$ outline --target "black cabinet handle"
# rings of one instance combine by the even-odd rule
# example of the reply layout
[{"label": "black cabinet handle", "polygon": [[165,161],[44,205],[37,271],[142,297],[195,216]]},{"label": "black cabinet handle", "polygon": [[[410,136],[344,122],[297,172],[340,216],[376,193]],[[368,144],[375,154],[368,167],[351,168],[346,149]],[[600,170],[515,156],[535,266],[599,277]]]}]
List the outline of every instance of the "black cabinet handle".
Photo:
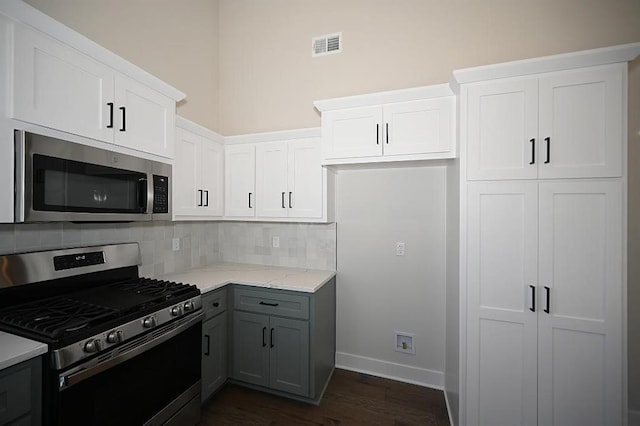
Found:
[{"label": "black cabinet handle", "polygon": [[535,312],[536,308],[536,304],[535,291],[536,287],[532,285],[530,285],[532,301],[530,309],[530,311]]},{"label": "black cabinet handle", "polygon": [[292,208],[292,192],[289,192],[289,208]]},{"label": "black cabinet handle", "polygon": [[550,312],[550,288],[547,286],[545,286],[546,298],[546,306],[544,310],[545,313],[549,314]]},{"label": "black cabinet handle", "polygon": [[386,126],[386,144],[390,143],[389,142],[389,124],[387,121]]},{"label": "black cabinet handle", "polygon": [[204,354],[205,356],[209,356],[210,354],[210,336],[208,335],[203,336],[206,338],[206,350]]},{"label": "black cabinet handle", "polygon": [[205,201],[204,206],[207,207],[208,207],[208,190],[205,190],[203,191],[205,195]]},{"label": "black cabinet handle", "polygon": [[285,206],[285,192],[280,193],[282,194],[281,199],[282,203],[281,204],[283,209],[287,208]]},{"label": "black cabinet handle", "polygon": [[266,347],[265,333],[267,328],[265,325],[262,330],[262,347]]},{"label": "black cabinet handle", "polygon": [[269,306],[276,307],[280,304],[276,303],[270,303],[262,301],[260,301],[259,304],[265,306]]},{"label": "black cabinet handle", "polygon": [[107,104],[109,107],[109,124],[105,127],[109,128],[113,128],[114,110],[114,103],[112,102],[107,103]]},{"label": "black cabinet handle", "polygon": [[252,194],[253,193],[249,192],[248,197],[248,207],[251,208],[252,208],[251,200],[251,196]]},{"label": "black cabinet handle", "polygon": [[274,346],[273,340],[274,342],[273,336],[274,328],[271,328],[270,333],[270,348],[273,348]]},{"label": "black cabinet handle", "polygon": [[199,204],[198,202],[197,206],[202,206],[203,204],[203,190],[200,190],[200,189],[196,191],[199,193]]},{"label": "black cabinet handle", "polygon": [[214,302],[213,301],[212,306],[216,308],[220,306],[220,303],[216,301],[217,302]]},{"label": "black cabinet handle", "polygon": [[531,147],[531,160],[529,164],[531,165],[535,164],[535,138],[531,138],[533,139],[530,139]]},{"label": "black cabinet handle", "polygon": [[376,143],[378,146],[379,142],[379,124],[376,124]]},{"label": "black cabinet handle", "polygon": [[126,131],[126,110],[124,106],[119,108],[122,112],[122,124],[120,129],[118,130],[122,131]]},{"label": "black cabinet handle", "polygon": [[543,162],[547,165],[550,161],[550,137],[546,137],[545,139],[546,145],[546,160]]}]

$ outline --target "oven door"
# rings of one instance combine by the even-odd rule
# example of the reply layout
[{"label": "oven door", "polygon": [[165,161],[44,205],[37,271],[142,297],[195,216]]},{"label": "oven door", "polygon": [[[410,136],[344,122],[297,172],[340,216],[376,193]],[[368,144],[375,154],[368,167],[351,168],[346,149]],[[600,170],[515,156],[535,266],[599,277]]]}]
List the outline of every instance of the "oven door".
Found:
[{"label": "oven door", "polygon": [[[153,216],[152,212],[169,213],[167,192],[160,194],[163,209],[158,209],[154,199],[154,186],[168,187],[170,166],[148,160],[23,131],[16,131],[16,222],[49,221],[129,221],[161,219]],[[154,177],[155,170],[165,167],[169,173]],[[154,182],[163,177],[163,182]]]},{"label": "oven door", "polygon": [[48,403],[45,399],[45,424],[65,425],[127,425],[196,424],[200,417],[201,371],[201,346],[202,313],[179,320],[179,325],[171,324],[150,333],[144,343],[140,338],[130,343],[126,342],[112,353],[99,355],[97,359],[58,375],[50,380],[52,400]]}]

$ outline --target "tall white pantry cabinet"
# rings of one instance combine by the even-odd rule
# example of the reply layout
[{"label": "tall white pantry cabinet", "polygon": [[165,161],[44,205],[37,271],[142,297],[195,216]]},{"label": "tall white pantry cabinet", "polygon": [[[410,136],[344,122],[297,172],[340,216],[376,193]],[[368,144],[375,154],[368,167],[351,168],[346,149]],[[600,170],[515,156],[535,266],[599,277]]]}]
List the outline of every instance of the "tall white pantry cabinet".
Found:
[{"label": "tall white pantry cabinet", "polygon": [[460,400],[459,425],[615,425],[626,423],[626,212],[627,62],[639,53],[639,44],[625,48],[605,49],[456,71],[460,100],[460,319]]}]

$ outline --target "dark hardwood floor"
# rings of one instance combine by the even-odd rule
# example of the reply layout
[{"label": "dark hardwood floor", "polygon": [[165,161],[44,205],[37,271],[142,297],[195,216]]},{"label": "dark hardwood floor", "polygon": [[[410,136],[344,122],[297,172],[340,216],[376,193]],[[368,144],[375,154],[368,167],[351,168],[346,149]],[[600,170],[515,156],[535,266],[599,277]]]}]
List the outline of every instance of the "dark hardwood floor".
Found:
[{"label": "dark hardwood floor", "polygon": [[443,392],[436,390],[344,370],[336,369],[319,407],[230,384],[229,383],[202,407],[202,421],[199,426],[212,425],[392,425],[400,426],[411,425],[449,425]]}]

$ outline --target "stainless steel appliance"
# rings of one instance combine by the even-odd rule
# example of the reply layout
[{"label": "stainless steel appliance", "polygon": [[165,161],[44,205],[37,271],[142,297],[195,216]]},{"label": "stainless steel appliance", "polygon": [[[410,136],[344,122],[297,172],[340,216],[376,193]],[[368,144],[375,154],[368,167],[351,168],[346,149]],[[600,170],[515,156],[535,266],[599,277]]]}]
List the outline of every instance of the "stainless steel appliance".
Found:
[{"label": "stainless steel appliance", "polygon": [[142,221],[171,219],[171,165],[101,149],[24,131],[15,130],[15,180],[16,184],[15,213],[15,222],[66,221]]},{"label": "stainless steel appliance", "polygon": [[45,425],[125,425],[196,424],[200,418],[202,308],[200,292],[195,286],[139,277],[137,265],[141,259],[137,243],[131,243],[0,256],[0,329],[48,344],[49,350],[44,359],[43,396],[43,421]]}]

